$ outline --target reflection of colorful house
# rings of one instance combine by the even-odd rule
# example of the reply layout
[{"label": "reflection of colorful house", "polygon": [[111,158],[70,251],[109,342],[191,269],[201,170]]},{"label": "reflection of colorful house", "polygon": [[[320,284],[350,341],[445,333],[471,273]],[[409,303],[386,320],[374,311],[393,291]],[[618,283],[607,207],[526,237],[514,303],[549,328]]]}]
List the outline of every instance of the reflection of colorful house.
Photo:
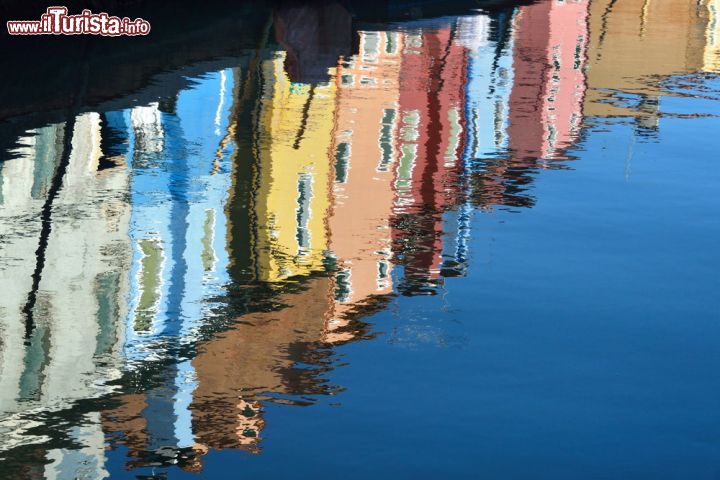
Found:
[{"label": "reflection of colorful house", "polygon": [[[176,393],[162,385],[144,393],[123,395],[116,398],[119,404],[102,415],[105,431],[122,432],[122,442],[130,451],[130,455],[139,465],[156,460],[176,464],[187,470],[199,470],[202,466],[202,456],[211,449],[242,449],[252,453],[259,452],[264,425],[263,402],[296,403],[299,395],[327,394],[329,387],[319,375],[321,371],[306,366],[317,362],[315,357],[323,355],[322,348],[329,313],[334,305],[333,282],[328,278],[315,278],[304,281],[299,291],[280,294],[273,300],[284,306],[279,309],[245,314],[218,337],[197,343],[197,352],[188,367],[192,372],[192,391],[187,402],[179,401]],[[161,413],[153,409],[153,403],[157,404],[158,398],[152,398],[163,389],[171,410],[162,414],[170,416],[169,430],[162,432],[152,415]]]},{"label": "reflection of colorful house", "polygon": [[[520,7],[506,26],[512,25],[512,39],[506,42],[504,49],[497,42],[493,51],[481,46],[470,62],[471,86],[468,91],[469,142],[475,157],[483,161],[483,169],[474,171],[470,187],[474,204],[489,209],[492,205],[527,206],[532,204],[532,198],[523,193],[532,179],[530,172],[533,168],[551,166],[548,160],[562,158],[564,151],[576,141],[580,133],[583,116],[583,100],[585,93],[585,53],[587,41],[587,0],[558,1],[551,0]],[[497,37],[500,24],[489,32]],[[484,124],[486,129],[477,128]]]},{"label": "reflection of colorful house", "polygon": [[272,282],[324,269],[324,254],[329,246],[325,223],[329,205],[329,173],[328,153],[331,148],[336,86],[332,83],[318,86],[291,83],[283,69],[284,53],[277,53],[274,59],[262,63],[263,87],[262,103],[257,124],[257,143],[259,163],[254,203],[257,222],[255,237],[255,254],[258,280]]},{"label": "reflection of colorful house", "polygon": [[359,53],[343,62],[337,71],[337,96],[335,117],[333,154],[334,172],[332,213],[328,222],[331,237],[330,248],[337,261],[335,313],[329,327],[328,342],[349,339],[337,330],[346,325],[349,312],[360,304],[369,302],[373,296],[387,294],[392,291],[391,270],[391,243],[390,220],[393,204],[393,174],[399,155],[397,147],[399,82],[401,55],[404,45],[404,34],[397,32],[359,32]]},{"label": "reflection of colorful house", "polygon": [[[708,27],[707,11],[713,12],[714,3],[709,1],[683,0],[663,1],[629,0],[618,2],[611,0],[591,1],[589,12],[589,42],[587,56],[589,64],[587,79],[588,88],[584,108],[586,115],[628,115],[642,117],[643,126],[655,128],[658,121],[658,103],[662,90],[660,83],[664,76],[701,70],[708,63],[706,58],[714,56],[704,48],[709,44],[706,35],[717,28]],[[708,8],[699,8],[699,4],[705,4]]]},{"label": "reflection of colorful house", "polygon": [[[254,121],[257,160],[251,173],[255,188],[249,201],[227,210],[226,201],[236,186],[230,175],[235,173],[226,159],[240,162],[225,139],[234,138],[236,117],[228,124],[213,125],[208,119],[217,117],[214,103],[203,100],[218,92],[239,92],[228,83],[231,75],[205,79],[192,90],[183,91],[178,98],[127,111],[121,119],[129,126],[134,169],[132,238],[135,247],[133,301],[127,355],[147,360],[171,338],[193,341],[200,319],[211,314],[203,300],[221,291],[230,261],[225,246],[239,230],[226,218],[244,208],[254,220],[249,229],[252,251],[249,257],[256,280],[274,282],[290,277],[324,271],[328,246],[327,223],[330,169],[327,154],[331,146],[335,85],[312,86],[290,83],[282,69],[282,53],[273,59],[262,63],[262,100]],[[237,328],[231,328],[220,337],[201,343],[193,360],[171,363],[161,371],[157,384],[142,394],[119,397],[121,405],[104,418],[105,429],[124,431],[124,441],[142,462],[176,460],[189,469],[200,468],[201,457],[208,448],[256,448],[263,425],[260,400],[251,393],[238,398],[239,390],[256,388],[281,393],[307,392],[305,384],[294,386],[293,381],[313,382],[292,364],[306,360],[296,356],[322,340],[333,299],[330,279],[308,280],[307,289],[276,299],[291,305],[279,311],[244,315]],[[224,99],[221,93],[218,110],[228,107],[235,116],[240,98]],[[287,348],[294,350],[283,360]],[[230,236],[216,234],[220,232],[232,232]]]},{"label": "reflection of colorful house", "polygon": [[[31,379],[24,373],[26,364],[41,363],[46,355],[38,341],[35,347],[36,353],[31,353],[25,344],[25,317],[23,309],[33,285],[32,275],[36,267],[35,254],[40,236],[41,226],[38,216],[42,208],[47,189],[60,156],[60,148],[64,135],[64,124],[48,126],[33,132],[34,136],[22,139],[20,143],[25,145],[18,150],[18,158],[0,163],[0,190],[0,222],[4,239],[0,244],[0,256],[4,267],[0,272],[0,287],[3,293],[0,297],[0,329],[3,333],[3,340],[0,344],[0,413],[7,414],[19,410],[18,397],[25,396],[22,392],[37,389],[22,386]],[[36,331],[39,336],[44,327],[37,326]],[[17,225],[24,225],[23,231],[17,231]],[[39,381],[39,372],[37,376],[30,385]]]},{"label": "reflection of colorful house", "polygon": [[439,278],[442,260],[442,212],[458,203],[460,191],[461,156],[463,149],[464,101],[468,53],[466,48],[454,38],[455,29],[448,25],[427,26],[420,33],[408,32],[405,37],[400,78],[402,86],[399,99],[399,121],[398,146],[400,156],[395,172],[395,214],[393,235],[396,253],[403,258],[404,280],[400,288],[407,293],[432,292],[433,279]]},{"label": "reflection of colorful house", "polygon": [[504,152],[507,146],[507,124],[509,88],[512,80],[511,59],[506,37],[510,33],[503,30],[502,15],[459,17],[457,27],[457,42],[467,49],[467,82],[465,86],[464,125],[464,146],[460,162],[465,173],[462,179],[463,194],[459,199],[457,206],[444,212],[442,221],[443,229],[442,260],[441,274],[446,277],[464,275],[468,264],[470,225],[475,208],[473,201],[483,206],[498,202],[491,194],[502,190],[502,183],[488,175],[481,175],[482,182],[476,181],[478,175],[471,176],[468,172],[477,171],[472,162],[489,157],[495,157]]},{"label": "reflection of colorful house", "polygon": [[[125,198],[129,185],[127,165],[122,164],[106,169],[100,170],[100,116],[94,112],[77,116],[74,126],[71,154],[61,189],[53,205],[52,230],[49,237],[40,287],[43,296],[56,297],[46,305],[51,321],[47,334],[58,341],[48,352],[50,360],[43,372],[49,390],[66,391],[74,385],[77,398],[90,395],[91,387],[84,393],[77,390],[77,382],[86,374],[116,376],[101,371],[96,364],[98,354],[106,355],[116,366],[122,342],[122,316],[126,310],[123,300],[127,293],[127,271],[129,252],[127,236],[130,208]],[[65,393],[59,393],[58,398],[65,398]]]},{"label": "reflection of colorful house", "polygon": [[707,13],[707,18],[705,36],[706,42],[703,57],[703,71],[720,73],[720,0],[705,0],[705,6]]},{"label": "reflection of colorful house", "polygon": [[[104,382],[117,377],[123,336],[122,319],[126,311],[123,300],[127,293],[127,275],[130,253],[127,238],[130,207],[126,201],[128,189],[128,170],[122,157],[116,157],[113,169],[103,164],[101,144],[101,119],[97,113],[86,113],[76,117],[70,125],[52,125],[33,132],[33,136],[23,140],[18,158],[3,164],[2,173],[3,193],[0,210],[0,230],[4,238],[1,254],[5,268],[0,273],[0,321],[3,337],[0,348],[0,416],[5,426],[13,425],[14,431],[3,431],[0,450],[34,438],[22,432],[35,424],[25,413],[41,410],[65,408],[77,400],[105,393]],[[104,444],[99,419],[91,414],[68,434],[85,445],[81,450],[53,449],[46,452],[45,478],[65,478],[75,471],[94,478],[104,477]],[[45,205],[49,205],[51,229],[41,232],[39,214]],[[64,143],[70,148],[64,173],[58,175]],[[35,303],[30,302],[33,274],[38,280]],[[48,199],[51,185],[63,184],[56,196]],[[26,332],[25,325],[31,318],[32,328]],[[65,135],[73,135],[68,144],[64,142]]]},{"label": "reflection of colorful house", "polygon": [[458,30],[459,41],[469,49],[468,66],[468,79],[465,95],[466,122],[465,126],[466,132],[465,159],[482,158],[496,155],[503,152],[507,147],[507,121],[509,94],[513,79],[512,64],[512,39],[509,38],[502,44],[502,36],[510,37],[510,32],[499,32],[503,26],[494,17],[479,15],[462,18]]},{"label": "reflection of colorful house", "polygon": [[[295,367],[296,363],[313,364],[312,356],[324,335],[327,318],[333,303],[332,281],[326,277],[304,281],[300,292],[279,294],[275,301],[283,307],[276,311],[251,313],[242,316],[238,322],[219,337],[199,344],[197,355],[192,361],[197,380],[191,407],[193,431],[198,449],[240,448],[255,452],[265,423],[262,416],[262,401],[282,395],[305,395],[323,393],[324,384],[313,369]],[[290,398],[280,401],[292,402]]]},{"label": "reflection of colorful house", "polygon": [[588,0],[575,0],[567,1],[552,0],[519,8],[514,23],[515,30],[513,62],[514,82],[509,102],[510,111],[508,133],[510,138],[509,147],[514,158],[513,166],[534,166],[537,160],[552,158],[561,150],[569,147],[578,135],[583,113],[582,108],[583,97],[585,93],[584,54],[587,41],[587,19]]},{"label": "reflection of colorful house", "polygon": [[[227,123],[231,75],[225,70],[197,82],[193,89],[184,90],[175,98],[168,98],[156,103],[106,115],[116,135],[124,134],[129,146],[128,153],[133,170],[131,193],[132,207],[130,238],[134,251],[130,291],[130,311],[127,316],[127,334],[125,340],[125,354],[131,365],[142,361],[163,360],[168,344],[177,345],[194,340],[203,321],[212,314],[208,298],[221,294],[226,283],[228,258],[225,247],[226,222],[224,208],[230,182],[227,160],[214,158]],[[144,432],[143,449],[157,451],[169,445],[179,448],[191,448],[194,444],[189,406],[196,383],[196,375],[189,360],[171,362],[158,377],[157,383],[131,404],[142,405]]]},{"label": "reflection of colorful house", "polygon": [[[200,308],[203,298],[221,291],[221,286],[227,282],[225,267],[228,261],[224,246],[225,236],[216,232],[225,232],[224,204],[230,182],[227,166],[216,162],[214,156],[220,137],[220,127],[225,128],[230,88],[225,85],[231,77],[224,70],[189,90],[183,91],[177,98],[141,107],[111,117],[115,130],[128,130],[134,172],[131,193],[133,206],[131,235],[134,249],[132,300],[133,310],[129,319],[130,328],[128,354],[133,355],[132,345],[168,335],[190,335],[204,313]],[[217,102],[208,102],[207,98],[218,98]]]},{"label": "reflection of colorful house", "polygon": [[501,15],[491,17],[487,16],[471,17],[472,23],[468,28],[473,44],[468,62],[468,83],[466,91],[466,121],[467,139],[464,157],[465,162],[470,162],[475,159],[485,162],[485,168],[481,170],[474,168],[468,194],[473,203],[483,208],[489,208],[493,205],[513,203],[508,194],[507,176],[510,169],[506,157],[508,146],[508,134],[509,99],[513,81],[513,46],[510,28],[510,21]]}]

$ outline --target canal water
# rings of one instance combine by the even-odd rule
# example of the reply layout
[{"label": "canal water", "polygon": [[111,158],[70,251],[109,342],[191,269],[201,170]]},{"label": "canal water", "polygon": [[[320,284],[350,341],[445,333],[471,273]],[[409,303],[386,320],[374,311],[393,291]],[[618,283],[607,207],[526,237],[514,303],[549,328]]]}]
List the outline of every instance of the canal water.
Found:
[{"label": "canal water", "polygon": [[720,473],[720,248],[720,75],[720,3],[716,0],[551,0],[538,3],[367,21],[355,18],[340,4],[280,7],[256,25],[251,47],[224,39],[219,52],[118,63],[114,74],[74,67],[68,95],[6,102],[0,170],[0,477],[18,479],[347,478],[716,478]]}]

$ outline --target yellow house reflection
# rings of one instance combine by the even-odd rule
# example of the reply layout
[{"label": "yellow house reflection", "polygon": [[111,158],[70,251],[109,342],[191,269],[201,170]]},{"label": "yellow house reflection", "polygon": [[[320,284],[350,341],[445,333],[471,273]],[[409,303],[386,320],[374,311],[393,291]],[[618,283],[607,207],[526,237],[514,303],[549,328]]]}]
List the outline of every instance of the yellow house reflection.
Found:
[{"label": "yellow house reflection", "polygon": [[336,86],[332,83],[314,86],[291,83],[283,69],[285,53],[277,53],[272,60],[262,62],[263,90],[257,132],[257,143],[259,162],[255,203],[257,226],[255,246],[259,281],[277,282],[292,277],[322,270],[324,253],[329,246],[325,220],[329,205],[329,167],[326,155],[331,146]]}]

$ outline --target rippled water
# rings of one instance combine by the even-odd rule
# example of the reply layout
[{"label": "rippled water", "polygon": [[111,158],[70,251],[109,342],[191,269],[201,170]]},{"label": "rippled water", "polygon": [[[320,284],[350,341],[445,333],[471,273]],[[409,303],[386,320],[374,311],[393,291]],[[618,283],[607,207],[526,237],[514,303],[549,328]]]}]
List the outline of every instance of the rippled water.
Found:
[{"label": "rippled water", "polygon": [[716,478],[720,473],[720,350],[719,240],[720,4],[717,0],[552,0],[529,5],[505,5],[458,15],[363,23],[338,4],[278,8],[250,34],[254,47],[156,59],[157,72],[141,60],[118,66],[115,78],[93,69],[58,102],[7,104],[1,137],[9,140],[0,169],[0,473],[3,478],[369,478]]}]

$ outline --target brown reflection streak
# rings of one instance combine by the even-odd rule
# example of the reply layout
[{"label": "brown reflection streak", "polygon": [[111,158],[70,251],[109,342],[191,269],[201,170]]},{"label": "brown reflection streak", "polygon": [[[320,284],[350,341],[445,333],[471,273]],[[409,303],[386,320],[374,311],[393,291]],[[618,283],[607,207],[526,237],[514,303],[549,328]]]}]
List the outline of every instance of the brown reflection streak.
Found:
[{"label": "brown reflection streak", "polygon": [[191,408],[193,419],[193,429],[198,442],[210,448],[250,448],[259,441],[264,422],[261,417],[261,403],[256,400],[264,393],[297,394],[323,393],[324,389],[320,380],[313,377],[313,371],[294,368],[295,363],[307,361],[316,343],[322,339],[325,326],[325,313],[332,307],[330,279],[318,279],[308,282],[306,290],[298,294],[279,295],[276,301],[288,306],[277,311],[251,314],[242,317],[242,323],[231,328],[215,339],[200,346],[198,354],[193,361],[198,383]]},{"label": "brown reflection streak", "polygon": [[130,451],[130,456],[136,456],[141,452],[145,450],[147,446],[148,436],[146,429],[147,423],[143,413],[147,405],[145,397],[142,393],[133,393],[120,396],[116,399],[120,404],[115,408],[109,409],[102,412],[102,423],[103,427],[106,432],[122,432],[123,438],[118,442],[127,446]]}]

